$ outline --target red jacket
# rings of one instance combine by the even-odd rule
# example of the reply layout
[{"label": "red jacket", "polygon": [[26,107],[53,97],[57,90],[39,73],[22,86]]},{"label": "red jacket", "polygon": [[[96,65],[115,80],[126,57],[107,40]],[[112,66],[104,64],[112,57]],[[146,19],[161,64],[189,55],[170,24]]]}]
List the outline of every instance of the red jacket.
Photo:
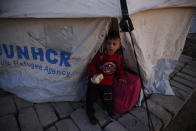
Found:
[{"label": "red jacket", "polygon": [[104,77],[105,78],[101,81],[100,85],[107,86],[111,86],[113,82],[114,77],[117,77],[117,79],[123,79],[124,77],[123,78],[124,73],[123,68],[123,60],[122,56],[121,56],[117,53],[116,53],[113,55],[106,55],[108,54],[98,52],[95,56],[91,62],[88,66],[88,72],[89,80],[90,82],[90,78],[94,75],[102,73]]}]

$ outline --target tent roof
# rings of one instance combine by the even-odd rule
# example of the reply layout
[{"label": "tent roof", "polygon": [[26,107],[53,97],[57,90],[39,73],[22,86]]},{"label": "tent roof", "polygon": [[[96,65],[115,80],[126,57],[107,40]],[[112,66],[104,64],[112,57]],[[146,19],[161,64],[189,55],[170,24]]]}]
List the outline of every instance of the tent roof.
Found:
[{"label": "tent roof", "polygon": [[[37,0],[1,0],[0,5],[0,18],[25,18],[29,17],[30,18],[34,17],[35,18],[66,18],[97,17],[120,17],[121,15],[120,0],[43,0],[45,1]],[[127,0],[128,10],[129,10],[129,14],[131,14],[145,10],[157,8],[178,7],[196,7],[196,0]]]}]

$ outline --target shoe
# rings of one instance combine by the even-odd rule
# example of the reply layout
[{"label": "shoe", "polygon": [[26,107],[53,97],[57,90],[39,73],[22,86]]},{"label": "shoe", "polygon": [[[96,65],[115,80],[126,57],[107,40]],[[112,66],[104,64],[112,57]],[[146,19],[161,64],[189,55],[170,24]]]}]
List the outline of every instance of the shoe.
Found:
[{"label": "shoe", "polygon": [[94,115],[88,115],[88,117],[90,121],[90,122],[92,125],[96,125],[98,122],[98,121]]}]

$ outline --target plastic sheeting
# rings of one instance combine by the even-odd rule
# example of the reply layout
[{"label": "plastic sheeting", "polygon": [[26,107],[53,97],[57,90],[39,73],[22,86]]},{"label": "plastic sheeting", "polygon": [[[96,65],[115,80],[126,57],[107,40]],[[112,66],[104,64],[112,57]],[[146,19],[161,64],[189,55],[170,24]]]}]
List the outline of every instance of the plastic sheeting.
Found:
[{"label": "plastic sheeting", "polygon": [[[12,17],[17,18],[21,17],[26,18],[28,17],[33,18],[31,17],[40,18],[65,18],[98,17],[121,17],[121,15],[120,0],[46,0],[42,1],[38,0],[1,0],[0,5],[0,16],[1,18],[5,17],[8,18]],[[196,7],[196,1],[194,0],[127,0],[128,10],[129,10],[129,14],[132,14],[146,10],[158,8],[179,7]]]},{"label": "plastic sheeting", "polygon": [[169,80],[169,76],[170,74],[174,69],[177,63],[177,61],[168,59],[169,60],[165,59],[160,59],[157,63],[157,65],[151,70],[153,70],[151,74],[150,80],[146,81],[145,80],[144,86],[145,84],[147,88],[146,91],[148,94],[157,93],[159,93],[169,95],[174,95],[174,93],[170,86]]},{"label": "plastic sheeting", "polygon": [[7,91],[11,92],[24,99],[35,102],[58,101],[74,101],[81,100],[86,91],[87,80],[85,76],[87,71],[87,64],[101,45],[105,37],[110,21],[110,19],[106,19],[102,18],[102,19],[34,19],[0,19],[0,24],[0,87]]}]

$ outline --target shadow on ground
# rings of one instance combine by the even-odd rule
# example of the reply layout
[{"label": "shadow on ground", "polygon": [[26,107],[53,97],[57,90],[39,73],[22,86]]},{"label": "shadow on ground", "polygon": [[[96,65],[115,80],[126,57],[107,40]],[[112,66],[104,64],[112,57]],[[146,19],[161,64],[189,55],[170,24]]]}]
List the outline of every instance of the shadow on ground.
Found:
[{"label": "shadow on ground", "polygon": [[[175,119],[172,121],[170,123],[163,131],[196,131],[196,90],[191,97],[181,110]],[[191,34],[187,36],[185,47],[184,45],[184,49],[182,53],[183,54],[189,56],[193,58],[196,58],[196,32],[195,34]]]},{"label": "shadow on ground", "polygon": [[184,106],[177,116],[163,131],[196,131],[196,93],[195,91],[189,100]]}]

